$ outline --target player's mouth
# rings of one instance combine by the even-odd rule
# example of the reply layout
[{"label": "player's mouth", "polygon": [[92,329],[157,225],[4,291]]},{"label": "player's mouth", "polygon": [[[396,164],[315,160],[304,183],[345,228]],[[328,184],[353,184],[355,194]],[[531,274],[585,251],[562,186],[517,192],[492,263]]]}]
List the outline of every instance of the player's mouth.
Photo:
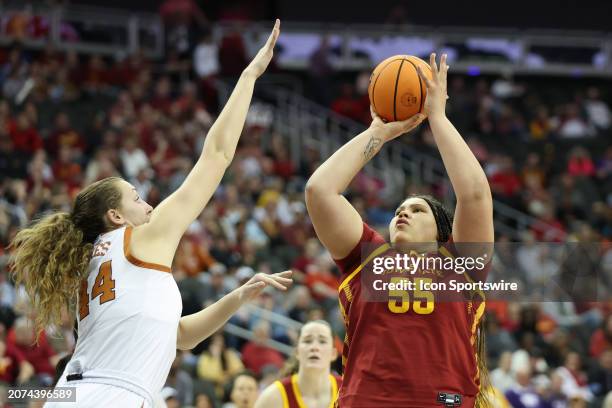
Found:
[{"label": "player's mouth", "polygon": [[308,359],[310,361],[320,361],[320,357],[315,355],[311,356],[309,356]]},{"label": "player's mouth", "polygon": [[405,219],[398,219],[396,222],[396,227],[399,227],[401,225],[405,225],[409,226],[411,224]]}]

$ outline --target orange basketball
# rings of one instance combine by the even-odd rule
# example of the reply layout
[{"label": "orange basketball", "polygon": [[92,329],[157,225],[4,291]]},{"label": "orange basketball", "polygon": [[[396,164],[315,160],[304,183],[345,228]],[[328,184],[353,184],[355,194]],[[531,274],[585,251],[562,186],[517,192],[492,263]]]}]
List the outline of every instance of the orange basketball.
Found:
[{"label": "orange basketball", "polygon": [[370,102],[374,110],[384,121],[399,121],[407,119],[416,114],[422,112],[427,92],[426,85],[418,75],[417,66],[421,66],[424,73],[430,78],[432,77],[429,64],[417,57],[406,55],[397,55],[380,62],[371,74],[368,91]]}]

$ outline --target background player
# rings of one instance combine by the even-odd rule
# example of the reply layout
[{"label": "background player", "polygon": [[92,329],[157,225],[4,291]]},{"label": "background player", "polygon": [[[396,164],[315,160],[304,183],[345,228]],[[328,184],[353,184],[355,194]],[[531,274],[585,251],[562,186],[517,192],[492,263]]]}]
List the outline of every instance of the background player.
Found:
[{"label": "background player", "polygon": [[[438,398],[441,393],[459,394],[462,399],[462,407],[474,406],[479,393],[480,379],[484,367],[482,359],[476,357],[476,352],[482,352],[479,325],[485,302],[446,302],[439,304],[403,301],[398,305],[392,298],[388,302],[367,302],[359,296],[364,291],[359,275],[368,273],[362,254],[362,245],[370,243],[383,247],[385,240],[367,225],[342,193],[362,168],[386,143],[414,128],[426,117],[419,115],[402,122],[385,123],[373,113],[373,121],[368,129],[354,138],[335,153],[314,172],[307,185],[306,203],[317,234],[342,270],[344,280],[339,288],[341,305],[347,327],[343,359],[345,364],[344,381],[338,401],[340,407],[395,407],[402,406],[439,407]],[[399,205],[389,227],[392,244],[409,244],[421,253],[436,253],[440,241],[493,243],[492,199],[487,179],[477,160],[452,124],[445,116],[447,67],[446,56],[442,56],[439,70],[433,53],[429,59],[434,79],[430,80],[420,73],[427,86],[427,97],[424,109],[457,198],[454,220],[438,202],[427,196],[411,196]]]},{"label": "background player", "polygon": [[275,382],[266,388],[258,399],[255,405],[256,408],[325,408],[332,407],[337,397],[339,388],[343,382],[340,376],[330,374],[330,365],[337,357],[337,352],[334,346],[331,328],[327,321],[317,320],[306,323],[301,329],[298,339],[295,358],[297,365],[297,373],[294,366],[290,366],[288,371],[289,376]]},{"label": "background player", "polygon": [[122,179],[111,177],[92,184],[78,194],[71,213],[56,213],[45,217],[35,224],[19,232],[12,243],[14,250],[12,260],[17,284],[23,284],[36,311],[36,323],[39,330],[59,321],[61,311],[67,306],[73,309],[78,292],[79,334],[75,352],[57,386],[76,386],[77,405],[81,407],[106,406],[139,407],[152,405],[153,398],[161,389],[167,376],[177,348],[190,349],[220,328],[239,307],[269,285],[285,290],[290,281],[290,271],[272,275],[259,274],[215,304],[198,313],[181,318],[181,297],[170,269],[177,246],[185,230],[202,211],[214,192],[233,157],[245,120],[256,80],[265,70],[271,60],[280,25],[278,19],[266,43],[243,72],[225,107],[207,135],[200,158],[181,186],[155,209],[141,199],[133,186]]}]

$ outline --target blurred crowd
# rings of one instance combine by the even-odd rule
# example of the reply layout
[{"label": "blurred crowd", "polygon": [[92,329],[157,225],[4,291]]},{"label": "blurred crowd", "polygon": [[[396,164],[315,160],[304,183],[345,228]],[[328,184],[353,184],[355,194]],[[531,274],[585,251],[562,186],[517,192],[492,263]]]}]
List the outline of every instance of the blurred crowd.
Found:
[{"label": "blurred crowd", "polygon": [[[218,42],[206,28],[186,52],[172,52],[162,61],[150,61],[140,52],[118,60],[59,52],[50,47],[35,52],[16,45],[0,49],[0,379],[5,384],[52,384],[56,362],[74,348],[73,318],[66,315],[62,326],[44,333],[37,347],[32,345],[32,312],[22,290],[12,285],[6,266],[8,244],[18,229],[48,210],[69,210],[75,194],[87,183],[118,174],[134,184],[142,198],[154,206],[182,183],[198,155],[219,107],[215,78],[236,77],[249,59],[249,48],[236,30]],[[543,249],[533,242],[593,242],[597,252],[588,258],[606,297],[580,302],[552,302],[490,301],[486,322],[491,383],[516,407],[599,407],[612,388],[612,307],[609,298],[612,270],[612,148],[610,144],[610,108],[596,86],[576,92],[536,83],[518,82],[508,77],[478,79],[455,75],[449,79],[449,116],[464,135],[489,177],[495,198],[540,220],[529,227],[513,252],[497,254],[497,265],[516,257],[520,275],[528,279],[549,266]],[[343,338],[343,325],[337,309],[338,272],[332,259],[318,242],[306,212],[303,195],[306,180],[323,159],[315,148],[304,146],[300,162],[291,161],[285,137],[260,121],[248,120],[235,157],[213,199],[185,235],[177,251],[172,269],[183,299],[183,314],[191,314],[222,297],[258,272],[277,272],[291,267],[297,283],[287,295],[264,291],[252,309],[243,309],[229,322],[254,334],[251,341],[221,331],[190,352],[178,352],[162,395],[170,407],[250,407],[258,392],[277,378],[287,356],[269,346],[270,339],[291,346],[297,332],[265,318],[267,310],[300,322],[324,318],[330,322],[338,339]],[[308,95],[338,113],[362,122],[368,122],[367,73],[347,75],[332,71],[325,49],[313,53],[311,67],[300,79],[330,86],[309,88]],[[364,218],[386,235],[386,225],[397,203],[380,199],[383,181],[361,175],[346,194]],[[408,142],[425,151],[436,152],[431,133],[424,125]],[[509,242],[510,237],[498,233],[498,241]]]}]

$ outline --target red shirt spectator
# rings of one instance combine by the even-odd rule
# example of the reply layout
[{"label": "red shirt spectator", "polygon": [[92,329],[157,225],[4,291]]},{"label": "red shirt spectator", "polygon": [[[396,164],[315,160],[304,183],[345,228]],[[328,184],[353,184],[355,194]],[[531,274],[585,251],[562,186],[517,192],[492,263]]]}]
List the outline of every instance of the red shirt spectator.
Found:
[{"label": "red shirt spectator", "polygon": [[595,175],[595,166],[593,162],[590,158],[582,157],[571,157],[568,162],[568,173],[574,176],[585,176],[590,177]]},{"label": "red shirt spectator", "polygon": [[66,146],[74,149],[81,154],[84,152],[86,146],[85,141],[79,133],[71,127],[68,115],[62,112],[56,117],[56,129],[48,139],[46,148],[52,157],[57,155],[62,146]]},{"label": "red shirt spectator", "polygon": [[5,342],[0,340],[0,381],[11,384],[15,383],[19,375],[21,364],[27,360],[20,351],[11,344]]},{"label": "red shirt spectator", "polygon": [[12,347],[33,366],[36,374],[47,374],[51,376],[55,375],[56,354],[47,341],[45,333],[43,331],[38,340],[38,346],[34,341],[34,333],[33,326],[26,322],[28,321],[23,319],[23,325],[19,325],[19,318],[15,323],[14,327],[10,330],[7,336],[7,347]]},{"label": "red shirt spectator", "polygon": [[9,132],[13,142],[14,148],[32,154],[43,147],[42,139],[35,128],[31,126],[27,113],[23,112],[18,115],[17,119],[9,124]]},{"label": "red shirt spectator", "polygon": [[341,96],[334,100],[331,105],[331,109],[338,114],[348,117],[356,121],[361,121],[363,118],[363,104],[361,100],[354,95],[354,89],[352,85],[348,83],[342,85]]},{"label": "red shirt spectator", "polygon": [[609,314],[604,323],[604,327],[600,328],[595,331],[591,337],[589,349],[591,357],[598,358],[604,351],[612,349],[612,314]]},{"label": "red shirt spectator", "polygon": [[246,368],[258,375],[261,373],[261,369],[267,365],[274,365],[280,369],[284,363],[284,358],[279,352],[265,345],[265,342],[269,340],[269,336],[270,326],[268,322],[262,320],[253,328],[254,339],[245,344],[242,350],[242,359]]},{"label": "red shirt spectator", "polygon": [[63,146],[59,151],[57,160],[52,165],[53,176],[58,180],[68,184],[69,188],[80,187],[81,181],[82,170],[80,165],[73,161],[73,152],[69,147]]}]

